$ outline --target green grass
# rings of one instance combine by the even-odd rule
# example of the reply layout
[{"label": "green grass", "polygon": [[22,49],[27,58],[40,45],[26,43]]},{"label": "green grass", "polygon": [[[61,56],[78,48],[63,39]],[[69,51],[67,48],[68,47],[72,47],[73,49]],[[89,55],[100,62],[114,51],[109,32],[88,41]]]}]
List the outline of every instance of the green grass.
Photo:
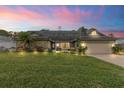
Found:
[{"label": "green grass", "polygon": [[79,56],[64,54],[39,54],[35,55],[32,53],[25,54],[24,56],[20,55],[17,53],[0,53],[0,87],[20,87],[18,88],[25,87],[48,87],[57,87],[55,88],[62,87],[74,87],[72,88],[81,87],[124,87],[124,68],[111,64],[107,63],[92,57],[84,56]]}]

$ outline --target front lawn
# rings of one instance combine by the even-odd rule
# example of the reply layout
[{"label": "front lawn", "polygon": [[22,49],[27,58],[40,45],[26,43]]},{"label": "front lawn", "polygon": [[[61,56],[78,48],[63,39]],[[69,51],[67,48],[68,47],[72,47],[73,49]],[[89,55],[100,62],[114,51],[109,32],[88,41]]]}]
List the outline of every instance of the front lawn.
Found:
[{"label": "front lawn", "polygon": [[40,54],[34,53],[24,53],[18,54],[20,53],[0,53],[0,87],[39,87],[66,87],[113,87],[124,87],[124,68],[104,62],[95,58],[86,56],[77,56],[69,54],[46,54],[38,53]]}]

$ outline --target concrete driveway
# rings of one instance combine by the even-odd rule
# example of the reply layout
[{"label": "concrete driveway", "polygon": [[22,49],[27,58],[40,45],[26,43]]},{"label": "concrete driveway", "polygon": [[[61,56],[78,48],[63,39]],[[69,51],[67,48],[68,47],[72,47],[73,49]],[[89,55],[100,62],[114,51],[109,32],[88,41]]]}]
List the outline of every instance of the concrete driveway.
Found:
[{"label": "concrete driveway", "polygon": [[113,63],[111,64],[115,64],[119,66],[124,67],[124,55],[118,55],[110,54],[106,54],[104,55],[90,55],[92,56],[105,61],[108,62]]}]

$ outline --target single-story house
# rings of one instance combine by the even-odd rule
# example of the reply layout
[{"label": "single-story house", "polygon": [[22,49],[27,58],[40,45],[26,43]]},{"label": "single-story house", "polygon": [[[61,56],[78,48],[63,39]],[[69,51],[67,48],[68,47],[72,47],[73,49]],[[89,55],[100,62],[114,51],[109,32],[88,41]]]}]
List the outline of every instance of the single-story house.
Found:
[{"label": "single-story house", "polygon": [[16,48],[16,41],[12,40],[10,37],[1,35],[0,38],[0,51],[1,51],[5,49]]},{"label": "single-story house", "polygon": [[124,43],[119,43],[121,44],[117,44],[115,45],[121,46],[124,50]]},{"label": "single-story house", "polygon": [[28,31],[31,35],[31,36],[35,42],[31,45],[35,47],[36,46],[41,46],[45,48],[54,49],[60,48],[61,50],[76,49],[77,47],[77,39],[79,38],[81,40],[81,44],[84,48],[86,46],[88,47],[87,54],[108,54],[112,53],[112,50],[111,49],[113,45],[114,44],[116,39],[112,37],[107,36],[96,30],[97,29],[92,28],[88,30],[83,27],[79,28],[76,32],[75,30],[69,31],[65,31],[61,30],[57,31],[46,30],[36,31]]}]

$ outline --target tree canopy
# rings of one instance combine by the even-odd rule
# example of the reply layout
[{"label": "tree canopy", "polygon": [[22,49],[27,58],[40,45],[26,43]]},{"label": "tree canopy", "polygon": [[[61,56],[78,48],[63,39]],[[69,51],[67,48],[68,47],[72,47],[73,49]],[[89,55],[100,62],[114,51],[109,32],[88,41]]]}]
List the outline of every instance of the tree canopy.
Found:
[{"label": "tree canopy", "polygon": [[0,29],[0,35],[4,36],[8,36],[10,34],[5,30]]}]

